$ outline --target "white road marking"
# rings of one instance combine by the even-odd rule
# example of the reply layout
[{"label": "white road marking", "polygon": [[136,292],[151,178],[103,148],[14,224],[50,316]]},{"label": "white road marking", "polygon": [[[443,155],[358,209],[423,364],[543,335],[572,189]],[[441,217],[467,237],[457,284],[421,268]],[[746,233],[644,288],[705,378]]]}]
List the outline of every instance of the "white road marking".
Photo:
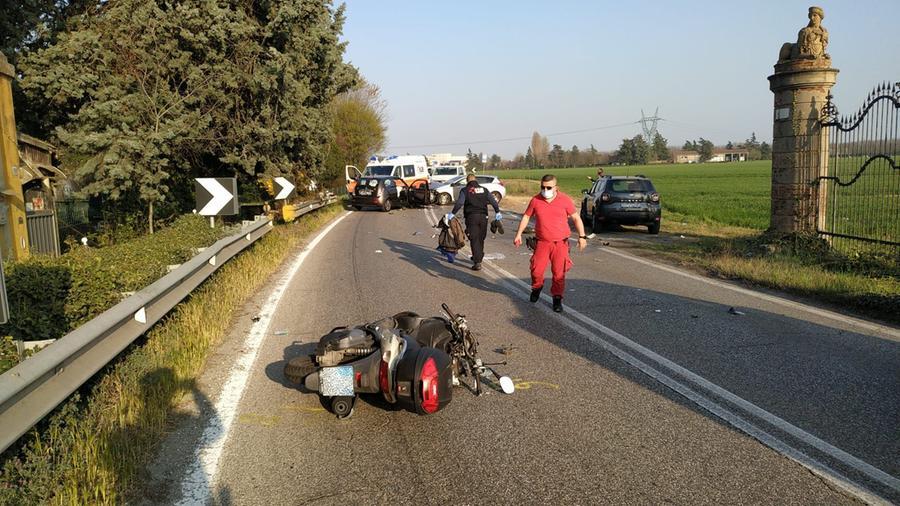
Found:
[{"label": "white road marking", "polygon": [[[553,317],[558,317],[568,326],[589,340],[718,417],[778,452],[795,461],[836,486],[870,504],[887,504],[888,502],[835,470],[800,451],[743,418],[735,414],[725,407],[618,347],[594,332],[574,321],[572,317],[630,349],[638,355],[657,363],[726,401],[733,403],[750,414],[770,424],[891,489],[900,493],[900,480],[887,473],[797,427],[769,412],[663,357],[621,334],[608,328],[575,310],[567,307],[564,313],[551,313],[546,304],[538,307]],[[487,269],[506,289],[515,295],[526,300],[531,289],[530,285],[490,261],[486,261]],[[551,302],[551,298],[545,292],[540,297],[547,302]]]},{"label": "white road marking", "polygon": [[[649,260],[621,251],[611,248],[602,248],[601,252],[618,256],[630,260],[661,270],[691,279],[763,300],[806,312],[814,315],[845,323],[851,323],[861,328],[900,339],[900,329],[898,329],[853,317],[832,311],[812,306],[773,295],[768,294],[692,273],[670,266]],[[521,218],[522,214],[507,210],[503,210],[507,214]]]},{"label": "white road marking", "polygon": [[604,247],[601,252],[617,256],[668,272],[739,293],[807,312],[819,316],[846,323],[851,323],[858,327],[888,335],[900,339],[900,329],[897,329],[863,320],[827,310],[811,306],[772,295],[763,293],[687,272],[627,253]]},{"label": "white road marking", "polygon": [[219,466],[219,462],[241,399],[261,345],[284,292],[308,255],[325,236],[351,212],[347,212],[336,219],[317,235],[298,256],[277,282],[274,289],[260,310],[259,319],[252,325],[241,349],[242,353],[237,359],[214,407],[214,411],[211,415],[205,427],[196,450],[194,459],[186,471],[181,483],[182,499],[176,504],[183,505],[205,505],[211,499]]}]

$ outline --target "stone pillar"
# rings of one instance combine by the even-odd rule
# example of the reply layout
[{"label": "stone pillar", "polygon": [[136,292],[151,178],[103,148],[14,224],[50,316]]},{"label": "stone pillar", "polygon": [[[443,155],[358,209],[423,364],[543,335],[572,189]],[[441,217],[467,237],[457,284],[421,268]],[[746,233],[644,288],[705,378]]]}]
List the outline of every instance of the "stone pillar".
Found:
[{"label": "stone pillar", "polygon": [[29,252],[24,200],[20,175],[20,160],[18,152],[16,131],[12,99],[12,82],[15,77],[14,68],[0,52],[0,251],[3,259],[25,259]]},{"label": "stone pillar", "polygon": [[810,24],[800,31],[797,44],[786,43],[783,47],[773,75],[769,76],[770,88],[774,95],[774,120],[772,154],[771,230],[783,233],[815,233],[819,214],[819,202],[825,200],[818,186],[812,184],[819,176],[827,173],[828,140],[819,124],[830,89],[835,83],[838,70],[831,67],[830,57],[826,54],[827,32],[820,24],[824,14],[820,8],[811,6],[809,14]]}]

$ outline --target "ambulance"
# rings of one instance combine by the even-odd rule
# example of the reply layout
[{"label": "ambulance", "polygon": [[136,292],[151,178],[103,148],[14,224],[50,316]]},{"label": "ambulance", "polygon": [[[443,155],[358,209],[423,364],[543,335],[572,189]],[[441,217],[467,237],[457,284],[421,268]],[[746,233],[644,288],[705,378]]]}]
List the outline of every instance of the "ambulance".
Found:
[{"label": "ambulance", "polygon": [[381,159],[373,156],[361,173],[357,167],[350,165],[345,166],[345,172],[346,186],[348,193],[352,194],[357,180],[361,177],[391,176],[401,178],[409,186],[414,188],[423,185],[427,185],[430,181],[429,163],[426,157],[422,155],[407,155],[399,156],[394,155]]}]

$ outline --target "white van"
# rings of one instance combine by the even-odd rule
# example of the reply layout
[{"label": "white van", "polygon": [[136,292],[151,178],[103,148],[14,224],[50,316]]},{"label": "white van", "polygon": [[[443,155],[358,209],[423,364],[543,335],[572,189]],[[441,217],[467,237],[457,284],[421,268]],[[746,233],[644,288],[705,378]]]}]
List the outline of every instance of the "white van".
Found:
[{"label": "white van", "polygon": [[466,171],[464,167],[460,165],[437,165],[439,166],[432,167],[431,178],[432,183],[442,183],[461,175],[465,175]]},{"label": "white van", "polygon": [[345,175],[348,192],[352,192],[356,180],[361,177],[388,176],[398,177],[402,179],[409,185],[414,187],[430,182],[430,174],[428,161],[424,155],[407,155],[399,156],[395,155],[379,160],[373,156],[362,173],[356,167],[349,165],[345,167]]}]

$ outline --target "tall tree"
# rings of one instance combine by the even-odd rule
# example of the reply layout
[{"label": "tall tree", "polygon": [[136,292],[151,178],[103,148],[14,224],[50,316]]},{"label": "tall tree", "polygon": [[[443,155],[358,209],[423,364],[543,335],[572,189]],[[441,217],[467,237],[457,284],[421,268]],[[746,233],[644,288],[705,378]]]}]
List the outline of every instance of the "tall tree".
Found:
[{"label": "tall tree", "polygon": [[554,144],[548,156],[551,167],[563,167],[565,160],[565,152],[562,147],[562,146],[558,144]]},{"label": "tall tree", "polygon": [[235,175],[248,184],[263,175],[314,174],[321,170],[331,136],[329,107],[335,95],[348,89],[355,82],[356,70],[343,62],[344,43],[339,42],[343,21],[343,8],[333,10],[328,4],[304,0],[274,0],[263,10],[250,3],[217,3],[204,0],[183,0],[176,3],[138,0],[119,0],[99,5],[50,45],[27,55],[20,68],[24,76],[22,84],[30,99],[62,112],[53,119],[68,164],[85,193],[116,203],[141,202],[152,231],[154,206],[171,201],[196,175]]},{"label": "tall tree", "polygon": [[482,170],[484,166],[482,159],[482,155],[479,153],[474,153],[469,147],[467,154],[466,170],[471,171],[475,171]]},{"label": "tall tree", "polygon": [[580,151],[577,145],[573,145],[571,149],[569,150],[568,155],[568,160],[567,165],[571,167],[575,167],[580,165],[582,156]]},{"label": "tall tree", "polygon": [[531,146],[529,146],[526,153],[523,161],[527,167],[532,169],[537,168],[537,163]]},{"label": "tall tree", "polygon": [[500,167],[502,160],[501,158],[497,153],[493,154],[489,157],[489,168],[492,169],[496,169]]},{"label": "tall tree", "polygon": [[325,163],[325,169],[320,178],[326,185],[343,176],[345,165],[363,166],[370,157],[384,148],[386,141],[386,104],[377,86],[361,79],[354,88],[337,96],[330,105],[332,138]]},{"label": "tall tree", "polygon": [[651,156],[654,160],[663,161],[669,160],[670,155],[666,139],[658,132],[656,132],[650,149],[651,153]]},{"label": "tall tree", "polygon": [[617,153],[616,157],[618,161],[630,165],[637,165],[647,163],[650,152],[650,148],[644,139],[640,134],[630,139],[623,139],[622,143]]},{"label": "tall tree", "polygon": [[709,160],[712,157],[714,146],[712,142],[708,140],[701,137],[697,143],[698,147],[697,151],[699,152],[700,156],[700,162],[704,162]]}]

